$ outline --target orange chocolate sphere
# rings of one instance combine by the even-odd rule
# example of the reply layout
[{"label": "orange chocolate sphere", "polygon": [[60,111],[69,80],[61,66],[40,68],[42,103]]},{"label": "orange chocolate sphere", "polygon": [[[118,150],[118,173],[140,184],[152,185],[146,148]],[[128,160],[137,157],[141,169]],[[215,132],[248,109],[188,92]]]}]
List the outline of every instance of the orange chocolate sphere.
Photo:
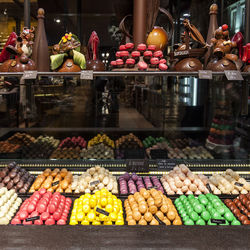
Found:
[{"label": "orange chocolate sphere", "polygon": [[147,45],[154,45],[156,46],[156,50],[164,50],[168,42],[168,37],[167,33],[163,28],[156,26],[150,33],[148,36],[147,41],[146,40]]}]

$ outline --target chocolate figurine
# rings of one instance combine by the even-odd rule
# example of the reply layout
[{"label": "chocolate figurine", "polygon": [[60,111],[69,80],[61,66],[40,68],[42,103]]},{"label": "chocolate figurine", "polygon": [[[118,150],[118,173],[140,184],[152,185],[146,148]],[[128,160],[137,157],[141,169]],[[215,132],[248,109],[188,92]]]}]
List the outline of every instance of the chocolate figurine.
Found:
[{"label": "chocolate figurine", "polygon": [[[204,39],[200,33],[195,26],[190,23],[188,19],[184,19],[183,23],[185,30],[185,31],[181,36],[182,43],[175,45],[175,51],[170,53],[170,57],[172,62],[173,62],[171,70],[176,71],[185,72],[189,71],[189,72],[201,70],[203,66],[199,59],[200,57],[204,56],[208,46],[207,45],[204,40]],[[199,43],[202,47],[203,48],[196,48],[192,49],[190,45],[190,38]]]},{"label": "chocolate figurine", "polygon": [[85,57],[81,52],[80,54],[80,47],[81,45],[79,40],[76,35],[74,35],[71,33],[66,33],[62,38],[58,44],[54,45],[52,51],[53,55],[50,56],[51,62],[51,69],[60,72],[78,72],[86,68],[86,64]]},{"label": "chocolate figurine", "polygon": [[249,43],[244,46],[243,47],[243,53],[242,60],[245,64],[246,62],[245,68],[244,66],[243,72],[250,72],[250,43]]},{"label": "chocolate figurine", "polygon": [[237,69],[236,64],[237,59],[238,61],[238,56],[233,54],[231,54],[232,49],[236,47],[237,46],[236,42],[232,42],[229,38],[229,36],[228,25],[225,24],[221,27],[220,27],[215,31],[214,38],[210,39],[213,47],[212,54],[212,58],[208,64],[207,67],[208,70],[217,71],[231,70],[235,70]]},{"label": "chocolate figurine", "polygon": [[34,34],[35,30],[33,26],[31,29],[30,29],[26,27],[25,26],[22,32],[19,37],[16,38],[15,45],[11,45],[6,46],[6,51],[16,56],[16,58],[7,60],[1,65],[0,70],[2,72],[21,72],[29,70],[35,70],[36,66],[33,60],[29,59],[32,54],[32,50],[34,38]]},{"label": "chocolate figurine", "polygon": [[100,44],[99,38],[96,32],[94,31],[93,31],[90,37],[88,44],[88,55],[87,66],[87,70],[100,71],[105,71],[105,67],[104,63],[100,60],[98,58],[98,50],[99,42]]}]

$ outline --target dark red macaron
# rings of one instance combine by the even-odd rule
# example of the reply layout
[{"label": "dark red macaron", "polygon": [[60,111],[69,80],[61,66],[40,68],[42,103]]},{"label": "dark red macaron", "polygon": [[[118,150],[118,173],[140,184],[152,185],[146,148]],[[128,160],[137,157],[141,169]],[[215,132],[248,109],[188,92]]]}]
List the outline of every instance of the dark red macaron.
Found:
[{"label": "dark red macaron", "polygon": [[130,50],[134,48],[134,44],[132,43],[126,43],[125,46],[126,49]]},{"label": "dark red macaron", "polygon": [[110,65],[113,67],[115,67],[117,64],[117,62],[115,61],[111,61]]},{"label": "dark red macaron", "polygon": [[162,58],[163,56],[163,52],[160,50],[154,52],[154,57]]},{"label": "dark red macaron", "polygon": [[123,66],[124,63],[122,59],[117,59],[116,62],[116,66],[119,67]]},{"label": "dark red macaron", "polygon": [[145,51],[143,55],[145,56],[143,57],[152,57],[153,54],[152,51]]},{"label": "dark red macaron", "polygon": [[116,58],[120,58],[121,57],[121,53],[122,52],[118,51],[116,53]]},{"label": "dark red macaron", "polygon": [[131,58],[130,58],[126,60],[126,64],[128,68],[133,68],[135,64],[135,60]]},{"label": "dark red macaron", "polygon": [[153,65],[158,65],[159,63],[159,59],[156,57],[154,57],[150,59],[150,64]]},{"label": "dark red macaron", "polygon": [[137,47],[137,50],[141,52],[141,51],[145,51],[147,47],[146,44],[141,43],[141,45],[140,43]]},{"label": "dark red macaron", "polygon": [[127,51],[121,51],[120,53],[121,57],[128,57],[129,56],[129,52]]},{"label": "dark red macaron", "polygon": [[159,68],[161,71],[165,71],[169,68],[168,67],[166,64],[162,63],[159,64]]},{"label": "dark red macaron", "polygon": [[158,62],[161,63],[167,64],[166,63],[168,62],[164,59],[162,59]]},{"label": "dark red macaron", "polygon": [[119,48],[120,51],[122,51],[126,50],[126,46],[124,45],[120,45]]},{"label": "dark red macaron", "polygon": [[139,62],[138,65],[139,70],[146,70],[148,67],[148,65],[144,62]]},{"label": "dark red macaron", "polygon": [[154,45],[148,45],[148,50],[149,50],[153,52],[156,50],[156,46]]},{"label": "dark red macaron", "polygon": [[140,52],[138,51],[133,51],[131,54],[132,57],[139,57],[140,56]]},{"label": "dark red macaron", "polygon": [[126,60],[126,64],[135,64],[135,60],[131,58],[130,58]]}]

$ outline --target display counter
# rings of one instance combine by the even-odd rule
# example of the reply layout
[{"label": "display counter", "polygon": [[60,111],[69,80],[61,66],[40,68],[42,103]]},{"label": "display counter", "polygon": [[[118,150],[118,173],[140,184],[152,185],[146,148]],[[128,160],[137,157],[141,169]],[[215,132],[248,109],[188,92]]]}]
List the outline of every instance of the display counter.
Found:
[{"label": "display counter", "polygon": [[46,249],[69,249],[92,248],[122,249],[143,248],[151,249],[155,248],[160,249],[237,249],[248,249],[250,244],[250,226],[231,227],[223,226],[159,226],[117,226],[61,226],[63,227],[53,226],[42,227],[36,226],[10,226],[0,226],[1,234],[0,242],[1,248],[8,249],[18,248],[33,249],[37,248]]}]

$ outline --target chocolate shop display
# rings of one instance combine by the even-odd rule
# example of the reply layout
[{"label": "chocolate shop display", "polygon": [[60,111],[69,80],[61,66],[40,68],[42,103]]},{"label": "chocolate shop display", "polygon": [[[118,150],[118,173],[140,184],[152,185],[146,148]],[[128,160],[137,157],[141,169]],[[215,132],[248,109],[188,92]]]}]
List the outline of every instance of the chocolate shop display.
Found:
[{"label": "chocolate shop display", "polygon": [[77,224],[86,225],[124,225],[123,208],[122,201],[110,192],[109,192],[104,188],[92,195],[88,194],[83,195],[74,201],[73,209],[71,215],[69,224],[72,225],[79,225]]},{"label": "chocolate shop display", "polygon": [[8,190],[13,189],[17,192],[20,193],[26,193],[29,189],[34,180],[34,176],[32,175],[27,171],[19,166],[14,162],[12,162],[6,167],[0,170],[0,180],[1,180],[0,184],[0,188],[5,186]]},{"label": "chocolate shop display", "polygon": [[19,210],[13,219],[12,218],[11,224],[15,225],[19,224],[26,225],[66,225],[67,219],[70,209],[72,202],[70,198],[66,198],[56,191],[53,195],[51,192],[47,192],[46,189],[42,189],[36,192],[29,198],[24,201],[21,206]]},{"label": "chocolate shop display", "polygon": [[0,225],[7,225],[18,209],[21,203],[22,203],[22,199],[18,197],[17,193],[13,190],[14,189],[9,190],[3,186],[1,189],[0,187]]},{"label": "chocolate shop display", "polygon": [[53,136],[50,137],[48,136],[39,136],[35,141],[26,145],[21,147],[21,150],[22,158],[29,159],[49,159],[49,158],[52,153],[58,146],[60,141],[56,139],[55,140]]},{"label": "chocolate shop display", "polygon": [[77,36],[71,33],[66,33],[61,39],[59,43],[53,46],[52,53],[54,54],[50,56],[51,64],[51,70],[61,72],[78,72],[86,68],[86,62],[85,57],[80,51],[81,44],[80,41]]},{"label": "chocolate shop display", "polygon": [[[182,39],[181,43],[174,46],[175,50],[173,50],[175,51],[170,53],[171,62],[171,70],[174,71],[185,72],[202,70],[203,66],[200,60],[199,59],[204,56],[207,50],[207,44],[206,44],[204,39],[201,34],[196,27],[192,24],[190,22],[187,18],[183,21],[184,29],[185,27],[185,32],[181,35],[181,39]],[[191,38],[201,46],[200,48],[192,48],[190,45],[190,38]]]},{"label": "chocolate shop display", "polygon": [[236,198],[232,200],[230,199],[226,199],[224,202],[231,211],[243,225],[250,225],[250,193],[246,194],[242,194],[240,195]]},{"label": "chocolate shop display", "polygon": [[74,175],[73,177],[73,181],[71,187],[74,193],[95,193],[99,190],[106,188],[106,189],[114,194],[118,194],[118,185],[115,175],[114,177],[110,171],[104,168],[99,166],[95,166],[95,167],[90,168],[85,172],[81,175]]},{"label": "chocolate shop display", "polygon": [[[240,118],[248,119],[247,99],[248,95],[249,48],[248,34],[243,28],[249,26],[242,21],[239,29],[237,12],[230,13],[231,9],[219,9],[216,4],[211,4],[208,34],[205,20],[209,18],[207,11],[199,1],[188,4],[181,1],[135,0],[112,3],[112,11],[93,4],[84,7],[89,8],[86,22],[81,19],[87,16],[82,12],[81,3],[77,5],[78,15],[66,9],[63,14],[59,12],[52,18],[49,6],[46,15],[50,17],[46,20],[44,9],[37,10],[37,21],[32,7],[32,23],[36,28],[22,26],[20,37],[14,32],[3,42],[1,33],[0,45],[5,45],[0,55],[0,72],[33,71],[38,74],[35,81],[26,81],[27,74],[1,74],[0,85],[8,85],[9,76],[25,80],[19,85],[27,87],[18,93],[15,105],[20,97],[21,108],[17,107],[18,128],[12,129],[12,123],[1,133],[0,150],[0,219],[1,234],[0,247],[5,248],[65,248],[93,247],[134,248],[148,247],[183,248],[201,248],[202,244],[212,249],[223,248],[247,248],[249,244],[250,204],[249,159],[239,157],[238,150],[245,150],[248,157],[248,147],[243,146],[242,134],[248,129],[242,129]],[[105,102],[106,98],[116,106],[116,126],[110,125],[111,114],[93,103]],[[110,29],[121,21],[119,29],[111,38],[104,31]],[[2,108],[9,100],[1,90],[0,115],[2,120]],[[229,81],[229,73],[239,74],[244,80]],[[222,14],[228,17],[228,24],[218,26],[217,19],[223,21]],[[122,101],[123,89],[127,89],[128,100]],[[56,35],[62,39],[55,45],[51,47]],[[94,21],[98,15],[98,21],[108,17],[111,22]],[[249,17],[248,4],[246,0],[245,16]],[[29,102],[29,96],[34,97],[35,102]],[[21,31],[19,25],[11,30]],[[177,110],[175,115],[171,115],[171,109]],[[41,0],[38,6],[47,6]],[[231,15],[237,20],[230,23]],[[33,117],[33,108],[38,115]],[[23,106],[25,98],[28,108]],[[249,141],[248,133],[243,136]],[[205,32],[208,39],[202,38]],[[95,13],[100,7],[101,13]],[[92,6],[98,7],[94,12]],[[163,9],[160,4],[170,11]],[[121,32],[123,39],[119,39]]]},{"label": "chocolate shop display", "polygon": [[206,68],[206,69],[214,71],[235,70],[237,69],[236,64],[235,62],[238,60],[238,56],[231,53],[232,49],[236,47],[236,42],[232,42],[229,38],[229,34],[228,25],[224,24],[215,31],[214,36],[211,40],[213,47],[211,60],[209,62]]},{"label": "chocolate shop display", "polygon": [[72,178],[73,178],[71,172],[67,171],[68,170],[64,168],[62,169],[55,168],[54,170],[48,169],[44,170],[43,173],[37,176],[29,191],[30,192],[40,191],[41,189],[45,189],[50,192],[61,192],[70,193],[72,192],[71,188]]},{"label": "chocolate shop display", "polygon": [[6,59],[0,67],[0,72],[21,72],[31,70],[35,70],[36,68],[35,62],[31,59],[30,58],[32,55],[32,51],[34,40],[35,34],[34,36],[35,31],[34,27],[30,28],[24,27],[23,30],[19,36],[15,38],[15,35],[13,34],[10,35],[10,40],[14,42],[9,41],[9,45],[7,45],[5,49],[11,54],[16,56],[15,59],[9,59],[10,55],[5,58]]},{"label": "chocolate shop display", "polygon": [[163,195],[161,191],[158,191],[154,189],[148,190],[144,188],[137,192],[133,195],[131,195],[125,200],[124,205],[126,213],[126,220],[129,225],[137,225],[135,224],[142,225],[182,225],[182,222],[172,201],[164,195]]}]

